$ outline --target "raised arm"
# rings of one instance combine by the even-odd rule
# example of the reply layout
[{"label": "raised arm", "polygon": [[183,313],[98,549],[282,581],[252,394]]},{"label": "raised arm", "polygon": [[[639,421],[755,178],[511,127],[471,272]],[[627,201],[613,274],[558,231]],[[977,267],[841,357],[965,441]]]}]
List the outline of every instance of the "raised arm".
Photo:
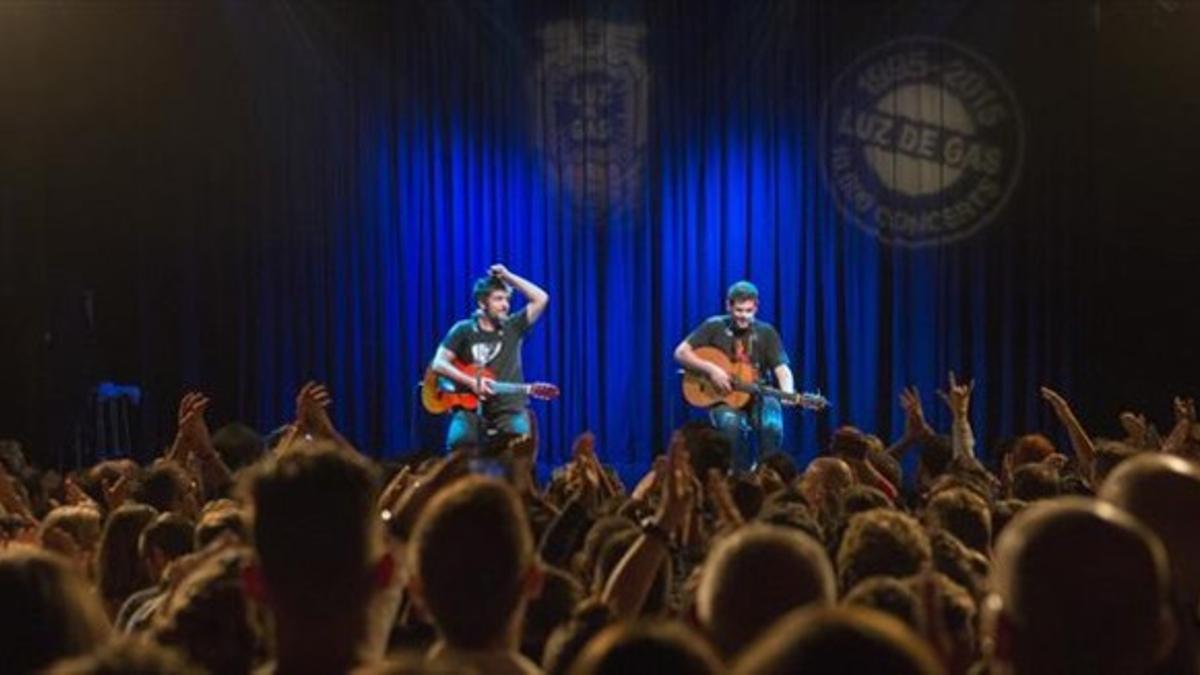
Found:
[{"label": "raised arm", "polygon": [[887,453],[899,460],[911,447],[932,437],[936,433],[925,419],[919,393],[915,386],[903,389],[899,395],[900,405],[905,414],[905,425],[903,435],[887,449]]},{"label": "raised arm", "polygon": [[299,391],[296,398],[296,418],[290,428],[289,432],[277,447],[276,453],[281,454],[294,447],[299,440],[308,436],[329,440],[344,449],[353,449],[352,444],[340,434],[333,424],[326,409],[332,403],[332,397],[325,386],[310,380]]},{"label": "raised arm", "polygon": [[657,514],[643,523],[643,531],[614,569],[605,585],[602,600],[611,606],[618,618],[635,617],[641,610],[658,571],[669,555],[671,537],[686,521],[695,499],[693,483],[682,434],[677,431],[672,438],[665,475],[661,481],[662,491]]},{"label": "raised arm", "polygon": [[497,277],[512,286],[526,298],[528,303],[525,309],[529,323],[534,323],[546,309],[549,301],[549,295],[545,290],[532,282],[514,273],[502,264],[494,264],[489,269],[489,273]]},{"label": "raised arm", "polygon": [[1089,436],[1075,415],[1066,399],[1057,392],[1044,386],[1040,388],[1041,397],[1049,403],[1055,414],[1068,433],[1069,440],[1078,459],[1088,467],[1092,466],[1095,455],[1095,447]]},{"label": "raised arm", "polygon": [[209,499],[221,494],[232,484],[231,472],[213,446],[209,429],[204,416],[211,400],[199,392],[189,392],[182,397],[177,412],[177,435],[165,458],[174,461],[195,474],[203,488],[205,497]]},{"label": "raised arm", "polygon": [[1188,436],[1197,417],[1195,405],[1193,399],[1176,397],[1173,402],[1173,407],[1175,412],[1176,422],[1162,447],[1163,452],[1174,453],[1180,453],[1184,450]]},{"label": "raised arm", "polygon": [[975,441],[969,419],[970,398],[974,388],[974,380],[960,385],[957,381],[954,371],[950,371],[948,382],[948,392],[938,391],[939,395],[949,408],[952,414],[952,441],[953,453],[955,457],[967,456],[973,458]]}]

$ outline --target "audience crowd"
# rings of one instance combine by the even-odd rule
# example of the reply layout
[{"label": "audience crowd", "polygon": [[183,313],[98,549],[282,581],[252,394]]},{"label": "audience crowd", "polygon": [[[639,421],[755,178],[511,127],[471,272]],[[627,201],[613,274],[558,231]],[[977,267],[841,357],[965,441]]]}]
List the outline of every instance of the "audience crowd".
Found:
[{"label": "audience crowd", "polygon": [[993,448],[994,467],[979,461],[969,420],[973,386],[951,377],[941,397],[953,422],[945,434],[930,426],[915,388],[900,392],[905,431],[893,444],[849,425],[835,430],[821,455],[802,468],[786,455],[766,456],[748,473],[732,473],[730,441],[702,422],[685,424],[641,479],[629,489],[600,458],[597,439],[584,432],[544,486],[535,481],[537,439],[516,435],[419,461],[376,463],[358,452],[331,424],[326,387],[310,382],[297,395],[295,420],[267,439],[237,422],[210,433],[203,394],[182,397],[175,441],[149,466],[114,459],[66,473],[32,467],[11,447],[0,465],[0,671],[7,673],[632,673],[1113,674],[1162,673],[1200,675],[1200,430],[1192,400],[1175,399],[1173,427],[1163,438],[1142,415],[1122,414],[1123,439],[1091,437],[1063,397],[1048,388],[1040,391],[1070,445],[1061,449],[1041,433],[1022,436]]}]

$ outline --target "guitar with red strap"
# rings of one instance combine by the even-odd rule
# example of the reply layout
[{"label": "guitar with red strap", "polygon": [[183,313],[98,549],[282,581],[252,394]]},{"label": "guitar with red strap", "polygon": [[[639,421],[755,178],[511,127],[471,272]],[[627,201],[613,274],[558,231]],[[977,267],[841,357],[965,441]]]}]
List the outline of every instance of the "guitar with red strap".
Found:
[{"label": "guitar with red strap", "polygon": [[[440,376],[431,368],[426,371],[422,383],[421,399],[424,408],[432,414],[441,414],[457,409],[476,410],[479,404],[478,395],[447,378]],[[451,364],[463,373],[477,380],[487,379],[492,380],[491,385],[493,392],[498,395],[513,394],[524,394],[532,398],[543,400],[552,400],[560,396],[560,390],[556,385],[544,382],[524,383],[504,382],[495,380],[495,373],[487,368],[455,359]]]}]

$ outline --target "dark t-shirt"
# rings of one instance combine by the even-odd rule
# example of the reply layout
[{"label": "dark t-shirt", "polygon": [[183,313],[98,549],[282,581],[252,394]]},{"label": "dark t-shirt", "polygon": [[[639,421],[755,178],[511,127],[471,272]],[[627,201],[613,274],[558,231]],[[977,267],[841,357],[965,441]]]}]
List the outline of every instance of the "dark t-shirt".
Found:
[{"label": "dark t-shirt", "polygon": [[[465,319],[454,324],[440,345],[453,352],[458,359],[466,363],[484,366],[492,371],[497,381],[520,383],[524,382],[521,357],[523,338],[530,326],[526,308],[509,316],[499,331],[485,331],[478,324],[476,317]],[[527,407],[527,397],[523,394],[506,394],[492,397],[485,402],[485,412],[490,414],[500,412],[515,412]]]},{"label": "dark t-shirt", "polygon": [[728,314],[711,317],[699,325],[686,339],[689,345],[694,348],[706,346],[716,347],[724,352],[735,362],[749,362],[757,369],[761,381],[765,382],[770,381],[777,366],[790,364],[777,331],[768,323],[756,320],[745,331],[736,331],[731,318]]}]

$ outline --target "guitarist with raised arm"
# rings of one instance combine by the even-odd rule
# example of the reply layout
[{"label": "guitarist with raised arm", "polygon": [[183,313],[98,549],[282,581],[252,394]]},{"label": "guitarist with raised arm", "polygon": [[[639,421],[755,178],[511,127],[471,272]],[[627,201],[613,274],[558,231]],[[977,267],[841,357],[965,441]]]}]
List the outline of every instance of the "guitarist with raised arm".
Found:
[{"label": "guitarist with raised arm", "polygon": [[[793,374],[779,334],[770,324],[755,319],[759,297],[757,287],[744,279],[729,286],[726,299],[727,314],[708,318],[678,345],[674,353],[675,358],[691,375],[705,378],[705,384],[715,390],[717,402],[708,408],[713,425],[731,441],[735,470],[751,469],[757,460],[742,439],[740,430],[744,424],[757,433],[759,453],[764,456],[780,449],[783,437],[782,405],[793,405],[793,398],[754,394],[738,396],[735,390],[746,384],[769,385],[768,374],[773,375],[778,384],[778,392],[795,394]],[[736,372],[756,374],[757,383],[741,383],[736,375],[704,355],[712,350],[704,348],[714,348],[725,355]]]},{"label": "guitarist with raised arm", "polygon": [[[543,289],[499,264],[489,267],[489,275],[475,281],[473,294],[477,307],[471,316],[454,324],[443,340],[429,369],[477,402],[472,409],[457,404],[448,426],[446,445],[450,450],[461,445],[480,447],[486,444],[485,432],[527,436],[532,431],[527,402],[530,388],[524,384],[521,355],[524,336],[545,310],[550,297]],[[510,315],[511,288],[518,290],[529,301],[520,311]],[[422,398],[435,396],[427,384]]]}]

